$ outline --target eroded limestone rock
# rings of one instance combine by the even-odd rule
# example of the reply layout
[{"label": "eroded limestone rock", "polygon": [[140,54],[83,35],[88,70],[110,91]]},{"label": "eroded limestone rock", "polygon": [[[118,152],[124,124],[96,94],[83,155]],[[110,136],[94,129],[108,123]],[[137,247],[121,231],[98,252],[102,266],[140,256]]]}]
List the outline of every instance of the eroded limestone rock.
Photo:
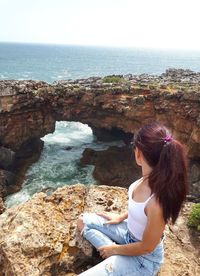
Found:
[{"label": "eroded limestone rock", "polygon": [[126,205],[127,196],[125,188],[111,188],[100,186],[99,187],[93,186],[89,187],[82,185],[74,185],[59,189],[50,196],[46,196],[46,194],[42,193],[37,194],[29,201],[16,207],[9,209],[0,216],[0,275],[20,275],[18,276],[27,275],[33,276],[40,275],[62,275],[60,274],[78,270],[84,263],[91,262],[92,252],[92,247],[80,235],[76,230],[76,221],[79,215],[83,212],[110,210],[123,212]]},{"label": "eroded limestone rock", "polygon": [[[104,211],[122,212],[126,209],[127,203],[127,190],[122,188],[103,186],[85,186],[81,184],[63,187],[59,189],[50,196],[43,193],[35,194],[32,199],[25,203],[7,210],[0,216],[0,276],[58,276],[75,275],[81,271],[87,269],[88,265],[93,265],[95,257],[93,250],[90,244],[80,236],[80,234],[76,229],[76,221],[79,215],[83,212],[93,212]],[[200,272],[199,245],[199,239],[187,229],[185,216],[190,211],[190,205],[186,205],[186,207],[175,226],[167,227],[165,245],[166,253],[165,262],[159,274],[161,276],[180,276],[184,275],[193,276],[198,276]]]}]

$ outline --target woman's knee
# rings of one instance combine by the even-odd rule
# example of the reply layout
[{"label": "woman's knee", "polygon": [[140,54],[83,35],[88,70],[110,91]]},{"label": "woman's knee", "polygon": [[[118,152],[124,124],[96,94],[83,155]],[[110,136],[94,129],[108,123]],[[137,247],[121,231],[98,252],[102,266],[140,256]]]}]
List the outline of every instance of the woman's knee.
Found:
[{"label": "woman's knee", "polygon": [[80,215],[77,221],[77,227],[80,232],[82,232],[83,228],[84,228],[83,215]]},{"label": "woman's knee", "polygon": [[103,225],[105,221],[105,219],[101,217],[94,213],[84,213],[80,215],[77,221],[77,228],[82,232],[85,227],[90,228],[103,227]]}]

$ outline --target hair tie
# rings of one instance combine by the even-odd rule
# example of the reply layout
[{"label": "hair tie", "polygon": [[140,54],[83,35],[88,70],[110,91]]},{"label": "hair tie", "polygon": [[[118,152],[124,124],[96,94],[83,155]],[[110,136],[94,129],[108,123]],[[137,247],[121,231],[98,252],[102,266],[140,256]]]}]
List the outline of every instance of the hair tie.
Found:
[{"label": "hair tie", "polygon": [[165,143],[170,142],[171,142],[173,138],[172,139],[172,135],[166,135],[163,140],[164,140]]}]

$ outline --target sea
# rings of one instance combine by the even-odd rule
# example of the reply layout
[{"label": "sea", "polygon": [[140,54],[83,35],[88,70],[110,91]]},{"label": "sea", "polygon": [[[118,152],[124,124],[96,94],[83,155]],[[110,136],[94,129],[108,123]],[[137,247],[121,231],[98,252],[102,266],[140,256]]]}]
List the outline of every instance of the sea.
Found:
[{"label": "sea", "polygon": [[[29,79],[45,81],[49,83],[59,80],[86,78],[93,76],[103,76],[115,74],[160,74],[169,68],[178,68],[189,69],[200,72],[200,51],[163,50],[155,49],[129,48],[65,45],[30,44],[26,43],[0,43],[0,80],[14,79],[19,80],[25,80]],[[19,204],[29,199],[37,192],[43,191],[49,194],[57,188],[66,185],[71,185],[77,183],[81,183],[87,185],[97,183],[92,174],[94,167],[91,165],[83,166],[80,161],[83,151],[87,148],[92,148],[96,150],[102,150],[107,148],[112,145],[123,146],[123,141],[103,142],[98,141],[92,132],[90,127],[79,122],[57,122],[55,132],[42,137],[44,143],[44,147],[40,159],[29,168],[26,174],[24,182],[20,191],[6,197],[6,206],[10,207],[14,205]]]}]

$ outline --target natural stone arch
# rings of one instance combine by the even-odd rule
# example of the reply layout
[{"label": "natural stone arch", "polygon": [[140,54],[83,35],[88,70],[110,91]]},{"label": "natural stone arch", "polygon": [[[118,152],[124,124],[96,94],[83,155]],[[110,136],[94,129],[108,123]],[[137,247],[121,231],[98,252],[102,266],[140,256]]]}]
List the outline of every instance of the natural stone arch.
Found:
[{"label": "natural stone arch", "polygon": [[[119,84],[105,83],[100,79],[93,79],[72,81],[58,82],[52,85],[43,82],[29,81],[0,81],[0,140],[2,145],[15,153],[22,158],[35,152],[34,144],[37,149],[41,137],[54,131],[56,121],[77,121],[88,124],[93,129],[105,130],[120,129],[125,133],[133,134],[138,130],[140,126],[151,121],[160,121],[170,128],[174,136],[180,140],[186,145],[189,156],[195,162],[195,166],[199,168],[200,144],[199,111],[200,95],[198,91],[198,75],[193,74],[193,79],[197,78],[193,84],[191,81],[190,86],[181,85],[183,71],[176,81],[173,74],[154,78],[133,78]],[[170,77],[174,82],[174,86],[169,86],[161,84],[165,81],[166,76],[166,83]],[[196,174],[195,179],[197,190],[199,192],[200,174]],[[32,145],[32,153],[30,149]]]}]

